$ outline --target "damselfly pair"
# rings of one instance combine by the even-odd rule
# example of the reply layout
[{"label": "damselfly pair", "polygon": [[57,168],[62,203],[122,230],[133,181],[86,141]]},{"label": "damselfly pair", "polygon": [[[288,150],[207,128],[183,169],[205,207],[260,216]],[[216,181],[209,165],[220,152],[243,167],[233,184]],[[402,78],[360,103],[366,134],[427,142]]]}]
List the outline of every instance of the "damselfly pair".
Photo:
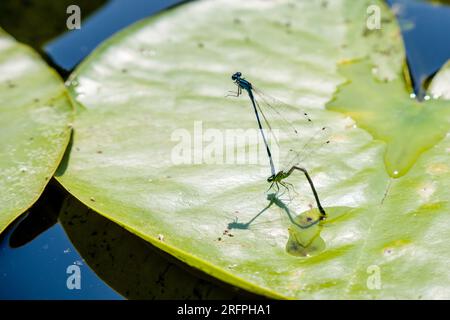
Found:
[{"label": "damselfly pair", "polygon": [[[243,90],[247,92],[253,107],[260,132],[268,155],[271,171],[271,175],[267,180],[270,184],[269,190],[275,187],[279,191],[281,186],[288,190],[293,185],[285,180],[296,170],[302,172],[305,176],[310,186],[322,219],[326,218],[326,213],[322,206],[317,192],[313,182],[308,172],[300,163],[308,154],[303,155],[303,159],[297,157],[300,152],[307,152],[307,147],[315,142],[319,141],[319,145],[315,144],[316,150],[329,143],[329,140],[322,141],[318,136],[325,137],[328,130],[325,126],[318,129],[314,129],[312,136],[306,139],[305,143],[302,142],[302,147],[297,150],[290,148],[290,151],[297,154],[296,158],[297,162],[289,166],[284,170],[276,171],[271,150],[261,122],[261,116],[264,121],[265,125],[269,131],[273,134],[271,125],[266,114],[269,112],[277,117],[277,119],[282,119],[283,126],[294,135],[294,141],[298,141],[301,135],[299,131],[294,127],[293,123],[287,120],[283,114],[294,112],[298,114],[298,110],[294,107],[288,105],[267,96],[252,86],[250,82],[243,78],[241,72],[236,72],[231,77],[238,88],[234,95],[237,97],[241,95]],[[310,125],[313,123],[307,112],[302,112],[302,116],[305,122]],[[260,102],[256,99],[255,94],[260,100]],[[273,137],[278,144],[276,137]]]}]

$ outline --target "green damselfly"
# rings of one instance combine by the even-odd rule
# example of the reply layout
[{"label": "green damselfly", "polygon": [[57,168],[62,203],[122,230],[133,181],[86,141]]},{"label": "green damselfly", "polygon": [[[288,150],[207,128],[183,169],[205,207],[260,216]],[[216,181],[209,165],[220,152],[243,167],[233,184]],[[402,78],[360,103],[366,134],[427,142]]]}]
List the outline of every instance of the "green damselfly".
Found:
[{"label": "green damselfly", "polygon": [[[289,182],[285,181],[294,171],[299,171],[304,174],[313,193],[318,209],[322,216],[322,219],[326,217],[326,213],[321,204],[317,191],[311,178],[307,170],[299,163],[301,160],[291,164],[287,169],[277,171],[275,167],[270,147],[262,125],[261,116],[267,128],[272,133],[272,128],[265,113],[263,111],[261,106],[264,106],[265,110],[269,110],[271,113],[276,115],[283,120],[283,125],[287,126],[287,130],[300,138],[300,133],[291,122],[285,119],[283,115],[283,109],[289,108],[295,110],[295,108],[273,98],[269,97],[258,90],[247,80],[243,78],[241,72],[235,72],[231,78],[239,89],[233,95],[237,97],[241,95],[243,90],[247,92],[253,107],[260,132],[263,139],[269,160],[271,171],[271,175],[267,180],[270,184],[269,190],[274,187],[279,191],[280,185],[289,191],[289,186],[294,187]],[[303,119],[311,125],[312,121],[307,112],[302,112]],[[325,127],[322,127],[316,131],[323,137],[329,129]],[[302,150],[309,146],[317,137],[312,136],[303,146]],[[292,147],[289,151],[296,153],[297,160],[300,152]],[[326,140],[318,147],[328,144],[330,140]],[[268,100],[276,101],[278,106],[271,104]],[[255,95],[260,98],[260,102],[256,99]],[[285,106],[281,108],[279,106]]]}]

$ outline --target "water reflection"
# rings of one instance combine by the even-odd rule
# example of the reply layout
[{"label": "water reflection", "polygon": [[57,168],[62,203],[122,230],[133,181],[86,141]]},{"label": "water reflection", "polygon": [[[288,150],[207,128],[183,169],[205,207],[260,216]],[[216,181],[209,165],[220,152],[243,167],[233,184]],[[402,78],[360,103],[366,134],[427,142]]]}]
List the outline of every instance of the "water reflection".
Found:
[{"label": "water reflection", "polygon": [[[65,193],[52,181],[36,204],[5,231],[0,237],[0,299],[123,299],[123,297],[113,290],[96,275],[76,250],[66,235],[62,226],[58,221],[58,215]],[[75,264],[78,266],[81,274],[81,287],[77,289],[69,289],[67,285],[68,275],[67,269]]]},{"label": "water reflection", "polygon": [[274,193],[272,193],[267,195],[268,205],[260,211],[252,218],[247,222],[243,223],[236,221],[228,224],[228,229],[249,229],[251,224],[259,217],[271,207],[274,205],[283,210],[288,218],[290,223],[288,227],[289,237],[286,247],[286,252],[295,256],[307,257],[319,253],[325,249],[325,242],[320,236],[325,220],[319,210],[314,208],[296,215],[291,210],[287,204]]},{"label": "water reflection", "polygon": [[[72,197],[68,197],[61,210],[60,221],[72,242],[90,267],[109,285],[127,298],[132,299],[219,299],[256,298],[256,296],[221,283],[221,287],[210,282],[207,275],[198,272],[184,265],[180,267],[177,260],[153,246],[144,240],[132,234],[113,222],[92,211],[76,199]],[[192,274],[198,274],[201,278]]]},{"label": "water reflection", "polygon": [[[0,299],[123,299],[123,297],[134,299],[221,299],[262,298],[222,283],[218,284],[206,275],[190,268],[171,257],[142,239],[132,234],[111,221],[92,211],[70,195],[53,180],[39,200],[27,213],[0,235]],[[81,289],[69,290],[66,283],[68,277],[67,268],[74,264],[79,265],[81,274]]]}]

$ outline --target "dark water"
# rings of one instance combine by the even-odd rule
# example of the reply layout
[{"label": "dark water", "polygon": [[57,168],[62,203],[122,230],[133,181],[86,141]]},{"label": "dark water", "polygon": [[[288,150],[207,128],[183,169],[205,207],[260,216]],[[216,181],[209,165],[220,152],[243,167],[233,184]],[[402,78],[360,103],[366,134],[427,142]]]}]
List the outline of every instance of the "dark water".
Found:
[{"label": "dark water", "polygon": [[46,44],[44,50],[56,65],[66,70],[71,70],[103,40],[132,23],[149,16],[175,4],[182,2],[181,0],[113,0],[106,3],[102,9],[96,12],[85,20],[81,29],[66,33]]},{"label": "dark water", "polygon": [[[24,215],[23,215],[0,236],[0,299],[122,299],[122,297],[113,290],[98,277],[85,262],[68,237],[61,223],[58,222],[58,217],[65,195],[58,185],[53,181],[48,186],[38,202]],[[74,264],[79,267],[81,276],[81,289],[68,289],[66,282],[71,273],[67,274],[67,269]]]},{"label": "dark water", "polygon": [[[11,248],[8,242],[15,228],[9,229],[0,245],[0,299],[122,299],[122,297],[101,280],[91,269],[76,250],[68,238],[61,224],[57,223],[36,237],[33,241],[16,248]],[[67,269],[72,265],[76,265],[80,268],[81,282],[80,289],[69,290],[66,284],[67,279],[73,272],[67,273]]]},{"label": "dark water", "polygon": [[[160,252],[147,243],[84,207],[62,189],[56,182],[52,181],[39,201],[0,236],[0,299],[121,299],[125,297],[136,298],[178,298],[193,299],[254,297],[199,274]],[[19,40],[29,44],[37,50],[65,76],[102,41],[117,31],[136,21],[180,2],[175,0],[107,0],[91,1],[87,0],[71,1],[38,0],[33,1],[1,0],[0,5],[0,25]],[[423,94],[425,82],[450,58],[450,6],[432,5],[422,1],[406,0],[387,0],[397,13],[402,29],[410,71],[416,91],[419,95]],[[65,9],[68,4],[78,4],[82,11],[82,29],[64,33],[66,16]],[[67,285],[67,268],[74,265],[78,267],[81,275],[81,289],[69,289]],[[17,21],[29,21],[19,25]]]},{"label": "dark water", "polygon": [[450,59],[450,6],[442,4],[431,5],[423,1],[407,0],[388,0],[388,2],[397,14],[398,21],[402,29],[402,34],[406,50],[408,63],[416,94],[419,98],[424,95],[425,87],[427,80],[439,70],[446,61]]}]

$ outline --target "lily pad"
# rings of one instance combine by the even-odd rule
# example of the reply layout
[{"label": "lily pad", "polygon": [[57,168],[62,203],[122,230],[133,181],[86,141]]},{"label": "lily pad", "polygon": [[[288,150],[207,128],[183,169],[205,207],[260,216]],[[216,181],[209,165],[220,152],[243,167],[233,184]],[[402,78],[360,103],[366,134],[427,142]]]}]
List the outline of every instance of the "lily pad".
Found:
[{"label": "lily pad", "polygon": [[450,100],[450,85],[449,87],[450,79],[450,59],[444,66],[436,75],[433,79],[429,86],[429,90],[433,98],[439,98],[443,99]]},{"label": "lily pad", "polygon": [[372,66],[366,60],[357,62],[340,65],[339,72],[349,79],[347,83],[341,86],[335,99],[327,105],[327,108],[345,113],[355,119],[358,125],[370,132],[374,137],[386,142],[385,164],[388,174],[395,178],[405,175],[416,162],[418,157],[424,152],[428,150],[445,137],[450,125],[450,105],[449,101],[434,99],[427,95],[427,100],[420,102],[416,100],[414,95],[410,95],[405,82],[399,78],[387,83],[381,82],[371,75]]},{"label": "lily pad", "polygon": [[[366,78],[389,86],[402,78],[404,57],[399,30],[392,15],[382,1],[195,1],[138,23],[105,42],[72,74],[70,91],[78,106],[72,147],[57,173],[57,178],[68,191],[92,209],[189,265],[223,281],[256,293],[278,298],[450,298],[449,284],[448,209],[449,189],[448,150],[450,141],[446,136],[422,153],[404,176],[393,180],[384,163],[386,143],[364,130],[346,114],[325,109],[326,104],[338,96],[353,73],[342,73],[337,64],[350,63],[372,65],[378,72],[367,69]],[[264,148],[252,139],[234,143],[245,132],[258,134],[251,105],[245,94],[238,98],[224,96],[234,88],[229,76],[239,70],[256,86],[295,107],[288,117],[303,136],[313,136],[323,126],[330,128],[329,145],[309,153],[301,165],[308,168],[328,215],[326,220],[317,222],[314,198],[303,176],[292,174],[288,179],[297,192],[267,196],[269,170]],[[382,29],[367,29],[367,7],[377,5],[384,20]],[[277,118],[271,120],[272,130],[286,130],[285,122]],[[281,133],[278,143],[282,149],[294,142]],[[381,93],[380,105],[392,103],[391,96]],[[302,112],[307,112],[315,125],[305,123]],[[378,89],[368,84],[367,92]],[[311,226],[304,226],[312,218]]]},{"label": "lily pad", "polygon": [[11,222],[30,207],[39,197],[58,166],[62,158],[70,137],[71,128],[69,124],[73,119],[73,108],[65,87],[59,76],[51,69],[45,63],[33,50],[19,43],[0,29],[0,136],[0,233],[4,230]]}]

